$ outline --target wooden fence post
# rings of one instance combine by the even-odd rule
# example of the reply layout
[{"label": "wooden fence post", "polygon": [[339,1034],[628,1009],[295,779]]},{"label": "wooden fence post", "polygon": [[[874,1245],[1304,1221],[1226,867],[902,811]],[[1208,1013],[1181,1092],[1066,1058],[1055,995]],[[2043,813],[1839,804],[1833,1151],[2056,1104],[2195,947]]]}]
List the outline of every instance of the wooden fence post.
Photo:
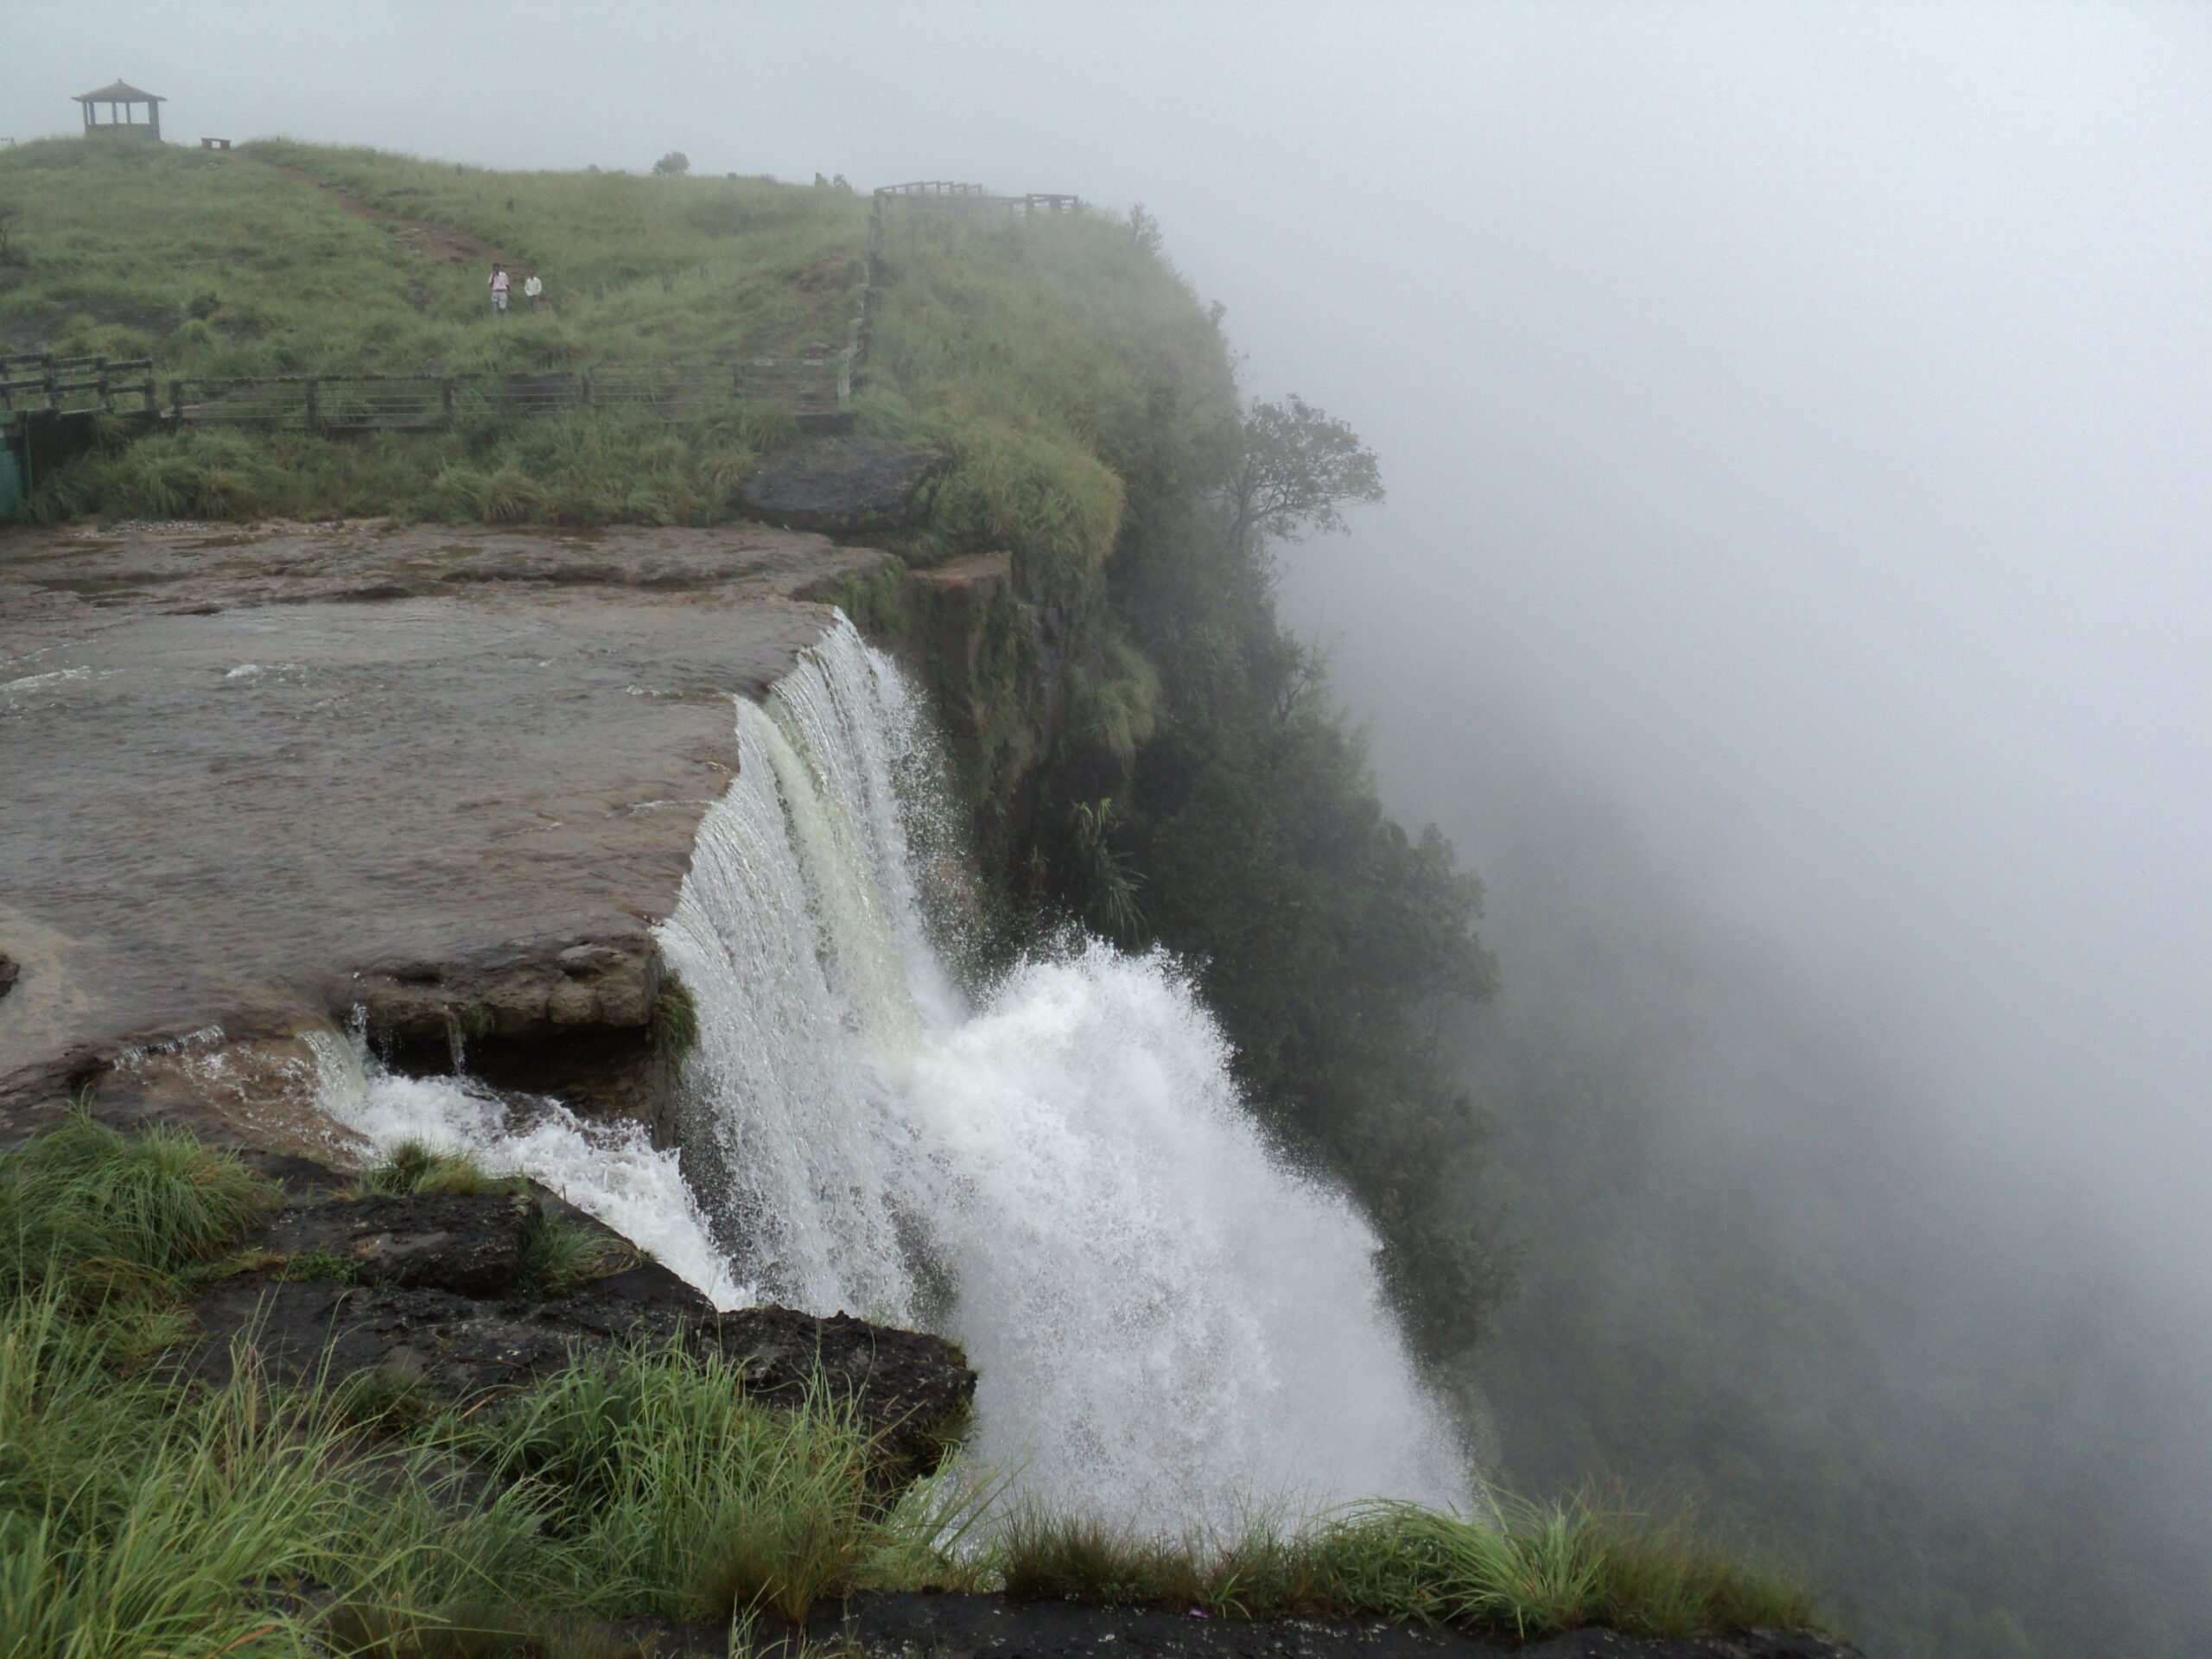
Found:
[{"label": "wooden fence post", "polygon": [[305,384],[305,415],[307,429],[316,430],[319,425],[318,390],[319,381],[315,377],[308,377]]},{"label": "wooden fence post", "polygon": [[446,429],[450,430],[454,423],[455,404],[455,388],[454,379],[449,376],[441,378],[441,390],[443,423]]}]

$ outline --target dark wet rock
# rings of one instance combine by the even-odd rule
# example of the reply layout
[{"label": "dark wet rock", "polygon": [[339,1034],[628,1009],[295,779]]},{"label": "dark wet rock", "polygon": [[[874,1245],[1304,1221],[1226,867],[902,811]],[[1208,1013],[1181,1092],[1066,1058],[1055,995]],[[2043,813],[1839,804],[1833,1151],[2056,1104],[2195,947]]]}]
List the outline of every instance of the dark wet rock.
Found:
[{"label": "dark wet rock", "polygon": [[274,1216],[259,1241],[264,1249],[289,1257],[307,1255],[323,1257],[365,1285],[439,1288],[474,1296],[503,1295],[515,1291],[521,1268],[524,1229],[533,1213],[533,1199],[523,1192],[500,1192],[475,1195],[429,1193],[374,1195],[283,1210]]},{"label": "dark wet rock", "polygon": [[976,1378],[957,1346],[933,1335],[879,1325],[841,1313],[825,1319],[773,1305],[726,1313],[699,1330],[699,1338],[744,1366],[752,1388],[772,1397],[798,1395],[818,1376],[854,1398],[892,1456],[903,1465],[920,1471],[934,1467],[945,1448],[945,1436],[963,1428]]},{"label": "dark wet rock", "polygon": [[927,1653],[940,1659],[1097,1659],[1099,1655],[1186,1656],[1192,1659],[1434,1659],[1512,1655],[1516,1659],[1857,1659],[1855,1649],[1810,1633],[1753,1631],[1681,1640],[1643,1640],[1606,1630],[1577,1630],[1525,1643],[1369,1619],[1246,1621],[1150,1609],[1109,1608],[1060,1602],[1014,1602],[1001,1597],[926,1592],[872,1592],[820,1610],[808,1621],[807,1634],[817,1643],[835,1636],[865,1653]]},{"label": "dark wet rock", "polygon": [[887,1467],[903,1474],[932,1469],[963,1422],[976,1379],[957,1347],[934,1336],[877,1325],[842,1314],[826,1319],[774,1306],[718,1313],[705,1297],[658,1262],[636,1260],[559,1299],[533,1300],[519,1294],[524,1230],[549,1224],[618,1236],[540,1189],[480,1194],[346,1195],[334,1173],[306,1160],[258,1154],[258,1167],[306,1199],[277,1211],[244,1248],[270,1267],[205,1287],[192,1303],[201,1338],[178,1362],[193,1375],[219,1382],[248,1350],[274,1380],[295,1382],[378,1371],[417,1380],[439,1396],[462,1401],[530,1385],[574,1361],[620,1344],[669,1344],[728,1358],[759,1395],[796,1404],[817,1385],[852,1402],[880,1436]]},{"label": "dark wet rock", "polygon": [[772,453],[747,475],[738,488],[738,505],[747,513],[783,528],[847,535],[897,529],[916,523],[925,509],[927,488],[949,464],[942,451],[874,437],[820,439]]},{"label": "dark wet rock", "polygon": [[20,966],[15,960],[3,953],[0,953],[0,998],[4,998],[14,988],[20,975]]},{"label": "dark wet rock", "polygon": [[341,1197],[353,1184],[348,1178],[325,1165],[304,1157],[257,1148],[245,1148],[235,1153],[240,1163],[274,1183],[283,1192],[285,1203],[295,1205],[324,1203]]},{"label": "dark wet rock", "polygon": [[665,1268],[647,1262],[610,1275],[568,1297],[537,1302],[517,1297],[474,1297],[428,1286],[359,1285],[249,1274],[204,1290],[192,1304],[203,1336],[182,1363],[190,1373],[216,1382],[228,1376],[235,1355],[251,1351],[274,1381],[296,1382],[377,1371],[419,1380],[439,1396],[462,1401],[528,1386],[615,1343],[675,1344],[728,1357],[764,1397],[796,1403],[817,1374],[835,1395],[849,1396],[880,1435],[888,1463],[915,1474],[936,1466],[972,1395],[976,1376],[943,1339],[842,1317],[823,1320],[785,1308],[760,1308],[721,1314]]}]

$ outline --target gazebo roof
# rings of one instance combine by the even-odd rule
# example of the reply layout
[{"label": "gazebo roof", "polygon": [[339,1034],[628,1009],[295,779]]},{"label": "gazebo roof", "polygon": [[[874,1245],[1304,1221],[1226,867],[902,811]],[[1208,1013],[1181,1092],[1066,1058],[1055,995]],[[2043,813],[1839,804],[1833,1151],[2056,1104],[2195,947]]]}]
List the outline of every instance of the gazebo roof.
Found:
[{"label": "gazebo roof", "polygon": [[75,96],[73,100],[81,103],[144,103],[151,105],[168,100],[161,97],[133,87],[118,79],[108,86],[96,91]]}]

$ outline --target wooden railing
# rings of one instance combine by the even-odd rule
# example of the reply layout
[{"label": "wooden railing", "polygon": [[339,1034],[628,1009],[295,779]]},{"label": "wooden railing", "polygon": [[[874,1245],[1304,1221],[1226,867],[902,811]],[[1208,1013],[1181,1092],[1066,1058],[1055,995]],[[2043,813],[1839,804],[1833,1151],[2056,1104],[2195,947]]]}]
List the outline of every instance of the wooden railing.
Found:
[{"label": "wooden railing", "polygon": [[248,424],[316,431],[439,429],[474,420],[538,416],[588,408],[634,408],[666,421],[708,418],[745,406],[781,409],[808,424],[836,416],[849,405],[852,386],[851,357],[842,353],[819,358],[746,359],[720,364],[603,365],[551,372],[488,372],[439,376],[297,375],[241,378],[181,377],[170,383],[170,416],[175,423]]},{"label": "wooden railing", "polygon": [[944,181],[924,181],[878,188],[874,193],[874,216],[880,221],[887,205],[966,218],[1014,220],[1073,213],[1081,210],[1081,198],[1071,194],[1034,194],[1015,196],[993,194],[982,185]]},{"label": "wooden railing", "polygon": [[0,416],[27,412],[118,412],[118,399],[135,400],[141,411],[150,412],[157,409],[151,359],[111,361],[104,357],[59,358],[46,354],[0,356]]}]

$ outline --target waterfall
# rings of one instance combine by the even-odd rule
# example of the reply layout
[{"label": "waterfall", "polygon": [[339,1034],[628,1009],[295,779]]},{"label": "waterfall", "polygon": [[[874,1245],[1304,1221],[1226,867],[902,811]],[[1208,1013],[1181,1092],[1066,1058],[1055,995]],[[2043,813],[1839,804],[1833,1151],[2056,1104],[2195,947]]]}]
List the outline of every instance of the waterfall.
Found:
[{"label": "waterfall", "polygon": [[894,666],[842,620],[762,706],[738,704],[738,781],[703,820],[692,868],[660,944],[694,993],[702,1041],[687,1065],[686,1162],[739,1277],[764,1299],[937,1328],[963,1343],[981,1375],[974,1454],[1027,1491],[1131,1522],[1226,1520],[1251,1505],[1301,1510],[1378,1493],[1465,1504],[1460,1456],[1417,1377],[1380,1294],[1373,1233],[1344,1196],[1294,1171],[1272,1152],[1234,1091],[1225,1041],[1185,977],[1161,954],[1130,957],[1096,942],[1024,963],[969,1007],[955,990],[932,938],[922,870],[937,862],[945,823],[925,719]]},{"label": "waterfall", "polygon": [[918,702],[894,666],[841,618],[762,705],[737,702],[738,776],[701,822],[692,865],[658,944],[695,1000],[701,1039],[684,1064],[681,1166],[627,1132],[585,1124],[549,1103],[523,1120],[467,1080],[390,1077],[333,1042],[325,1091],[334,1115],[379,1145],[409,1135],[467,1147],[559,1186],[727,1306],[760,1300],[935,1329],[963,1344],[981,1376],[969,1456],[1022,1493],[1136,1526],[1227,1524],[1255,1510],[1299,1514],[1370,1495],[1467,1505],[1463,1455],[1421,1382],[1382,1297],[1373,1232],[1346,1198],[1278,1157],[1236,1095],[1224,1039],[1187,978],[1168,957],[1078,943],[1025,962],[970,1000],[944,962],[948,919],[963,912],[949,866],[938,753]]}]

